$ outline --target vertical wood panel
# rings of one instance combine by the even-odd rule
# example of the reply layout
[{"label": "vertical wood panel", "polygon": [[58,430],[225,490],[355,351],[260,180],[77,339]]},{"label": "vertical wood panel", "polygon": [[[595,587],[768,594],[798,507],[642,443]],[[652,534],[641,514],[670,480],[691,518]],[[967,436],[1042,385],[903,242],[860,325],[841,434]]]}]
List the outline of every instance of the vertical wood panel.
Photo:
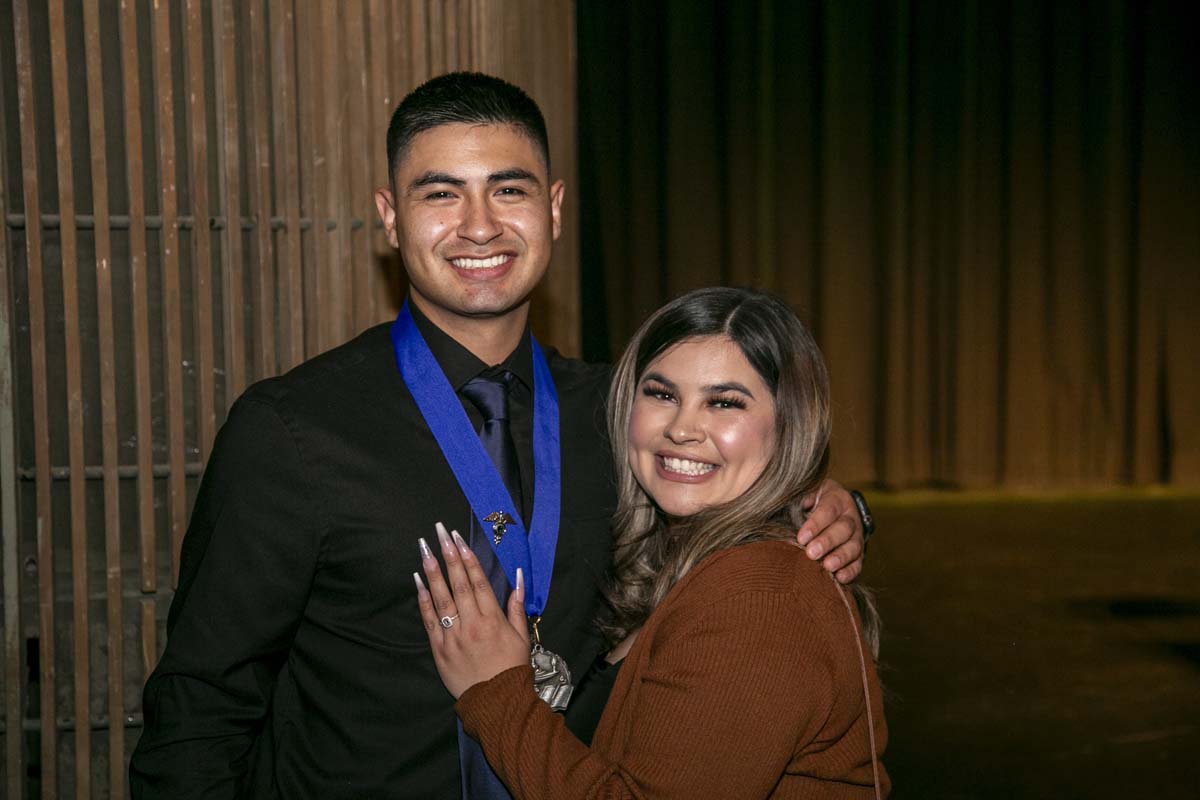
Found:
[{"label": "vertical wood panel", "polygon": [[62,283],[68,432],[69,500],[73,621],[74,737],[74,776],[75,796],[80,800],[88,800],[91,794],[91,756],[89,696],[89,654],[87,524],[85,505],[83,396],[75,197],[72,152],[66,22],[62,0],[51,0],[48,7],[51,57],[51,71],[54,118]]},{"label": "vertical wood panel", "polygon": [[141,657],[141,666],[144,674],[148,676],[156,664],[159,654],[157,639],[156,610],[156,604],[153,599],[145,598],[140,601],[141,621],[141,627],[143,631]]},{"label": "vertical wood panel", "polygon": [[216,430],[214,373],[215,355],[212,300],[212,263],[209,194],[209,166],[202,6],[200,0],[187,0],[184,17],[185,78],[187,101],[188,166],[193,222],[192,235],[192,297],[195,325],[194,340],[196,387],[196,431],[200,459],[205,462]]},{"label": "vertical wood panel", "polygon": [[342,341],[348,332],[348,316],[353,308],[347,301],[352,277],[350,273],[349,221],[344,160],[344,133],[346,118],[342,25],[342,8],[329,3],[321,3],[321,26],[318,32],[321,53],[324,109],[322,116],[323,151],[325,160],[324,179],[317,186],[325,192],[328,231],[322,237],[325,244],[324,252],[326,299],[321,310],[326,316],[324,322],[325,339],[322,349],[327,349]]},{"label": "vertical wood panel", "polygon": [[121,43],[127,179],[129,197],[130,245],[129,264],[131,291],[130,303],[133,340],[138,518],[142,592],[154,592],[157,588],[152,447],[149,324],[143,149],[141,114],[142,95],[138,60],[137,11],[132,1],[121,5],[119,38]]},{"label": "vertical wood panel", "polygon": [[390,262],[389,249],[385,241],[373,201],[373,190],[387,184],[386,143],[386,131],[390,118],[390,113],[397,101],[395,91],[399,82],[393,65],[395,55],[391,50],[391,40],[394,33],[391,17],[397,8],[380,0],[369,0],[367,30],[369,58],[368,101],[366,117],[367,145],[363,157],[366,163],[367,190],[364,202],[367,237],[366,247],[367,267],[373,277],[370,288],[369,311],[371,320],[383,320],[389,316],[388,282],[381,271],[381,265]]},{"label": "vertical wood panel", "polygon": [[224,407],[228,408],[245,387],[245,340],[242,273],[243,263],[240,200],[241,196],[238,87],[237,78],[236,5],[230,0],[219,0],[213,7],[213,41],[217,122],[222,138],[218,161],[220,202],[224,210],[223,243],[221,256],[222,294],[222,310],[226,383]]},{"label": "vertical wood panel", "polygon": [[100,377],[102,473],[104,506],[105,582],[107,648],[107,689],[109,798],[123,797],[125,784],[124,709],[124,657],[122,575],[119,502],[117,405],[111,244],[109,228],[108,173],[104,108],[104,80],[98,0],[84,2],[85,48],[93,206],[97,306],[98,352]]},{"label": "vertical wood panel", "polygon": [[328,212],[328,172],[325,117],[325,75],[321,63],[322,46],[321,31],[324,26],[321,8],[315,4],[301,3],[297,6],[298,40],[303,43],[300,48],[319,57],[305,58],[300,92],[302,120],[300,131],[301,161],[301,179],[305,189],[310,228],[305,272],[306,355],[311,356],[329,347],[329,335],[328,274],[332,269],[333,254],[327,228]]},{"label": "vertical wood panel", "polygon": [[[8,129],[0,124],[0,187],[5,187],[0,192],[0,525],[7,534],[0,537],[2,556],[4,648],[3,685],[5,730],[5,797],[24,797],[24,735],[11,735],[24,722],[24,656],[21,605],[21,584],[17,498],[16,396],[14,390],[15,353],[12,335],[14,323],[13,269],[7,220],[9,211],[7,155]],[[0,107],[7,107],[9,86],[5,80],[0,85]]]},{"label": "vertical wood panel", "polygon": [[425,0],[425,11],[428,21],[426,29],[417,29],[413,32],[418,35],[424,34],[428,42],[428,52],[430,77],[450,70],[447,57],[444,33],[446,29],[446,9],[449,3],[432,0]]},{"label": "vertical wood panel", "polygon": [[299,152],[297,142],[295,83],[295,0],[271,0],[270,20],[274,114],[274,149],[276,156],[276,194],[283,213],[283,228],[277,243],[281,330],[281,368],[285,370],[299,363],[304,357],[303,267],[301,257]]},{"label": "vertical wood panel", "polygon": [[[302,213],[307,214],[310,223],[306,235],[301,239],[305,342],[305,356],[315,355],[321,348],[320,306],[323,296],[320,278],[322,271],[324,243],[323,206],[317,186],[323,174],[318,137],[317,112],[320,91],[319,70],[316,58],[299,59],[297,74],[297,90],[299,111],[298,144],[299,177],[302,189],[301,204]],[[317,24],[316,10],[311,3],[300,3],[295,8],[297,50],[312,53],[318,52],[314,29]]]},{"label": "vertical wood panel", "polygon": [[406,87],[409,91],[432,76],[434,64],[430,46],[430,31],[433,25],[429,15],[429,7],[426,0],[408,0],[408,25],[404,27],[402,18],[396,34],[404,36],[407,46],[403,50],[409,54],[408,70],[410,77],[410,85]]},{"label": "vertical wood panel", "polygon": [[45,302],[43,268],[42,233],[36,145],[38,133],[34,115],[34,79],[31,52],[32,48],[28,0],[14,2],[14,25],[21,138],[22,178],[26,219],[26,246],[32,389],[32,407],[35,460],[39,659],[42,797],[51,800],[58,797],[57,749],[54,559],[50,469]]},{"label": "vertical wood panel", "polygon": [[182,313],[178,241],[177,177],[174,114],[174,84],[172,73],[171,11],[173,4],[156,2],[153,13],[153,41],[156,107],[159,148],[159,176],[161,193],[162,311],[164,346],[164,381],[166,397],[168,476],[168,525],[173,583],[178,580],[180,548],[186,525],[185,443],[184,439],[182,354]]},{"label": "vertical wood panel", "polygon": [[255,327],[255,345],[254,349],[255,379],[275,374],[275,338],[276,306],[274,296],[274,261],[271,222],[271,169],[270,132],[267,117],[269,106],[267,83],[268,79],[267,36],[264,23],[265,0],[254,0],[247,5],[249,18],[248,45],[249,65],[247,95],[249,99],[245,123],[249,127],[251,153],[248,195],[254,223],[255,258],[251,264],[251,274]]},{"label": "vertical wood panel", "polygon": [[349,155],[346,166],[349,187],[347,217],[363,224],[355,230],[346,230],[345,239],[348,246],[350,277],[354,292],[347,310],[353,322],[352,334],[375,322],[371,310],[374,282],[371,213],[371,167],[375,160],[367,129],[370,107],[368,91],[367,42],[363,16],[363,0],[357,0],[344,5],[345,34],[343,51],[345,55],[347,85],[344,94],[347,99],[346,151]]}]

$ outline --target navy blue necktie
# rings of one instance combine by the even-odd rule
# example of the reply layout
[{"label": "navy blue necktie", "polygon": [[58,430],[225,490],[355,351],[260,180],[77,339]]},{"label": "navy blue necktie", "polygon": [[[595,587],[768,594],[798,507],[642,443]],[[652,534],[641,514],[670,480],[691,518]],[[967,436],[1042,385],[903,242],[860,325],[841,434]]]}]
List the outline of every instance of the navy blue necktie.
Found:
[{"label": "navy blue necktie", "polygon": [[[515,377],[511,372],[490,370],[465,383],[460,392],[476,406],[483,418],[483,424],[479,434],[481,443],[502,479],[515,507],[511,509],[492,509],[507,512],[513,516],[521,516],[522,494],[519,463],[511,434],[508,416],[508,389]],[[490,539],[493,535],[492,530],[483,530],[473,516],[470,544],[487,576],[502,606],[507,600],[509,585],[502,567],[495,556]]]},{"label": "navy blue necktie", "polygon": [[[465,383],[460,393],[474,404],[483,417],[480,440],[502,479],[515,506],[511,509],[496,509],[517,516],[521,514],[522,496],[519,465],[510,431],[508,416],[508,388],[514,377],[511,372],[490,370]],[[510,796],[487,762],[479,744],[464,733],[460,722],[458,727],[464,798],[468,800],[509,800]],[[508,597],[509,587],[507,578],[492,548],[492,531],[483,529],[473,515],[470,545],[487,575],[499,602],[504,605]]]}]

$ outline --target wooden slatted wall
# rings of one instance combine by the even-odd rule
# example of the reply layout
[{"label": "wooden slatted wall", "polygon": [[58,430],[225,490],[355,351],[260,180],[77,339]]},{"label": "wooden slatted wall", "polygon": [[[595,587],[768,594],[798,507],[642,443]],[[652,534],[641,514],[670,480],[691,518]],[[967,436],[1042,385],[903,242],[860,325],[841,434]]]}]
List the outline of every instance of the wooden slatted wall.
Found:
[{"label": "wooden slatted wall", "polygon": [[[403,291],[402,275],[376,224],[371,191],[386,180],[383,137],[392,108],[404,93],[431,75],[454,69],[478,69],[501,75],[528,88],[548,116],[556,175],[575,186],[574,23],[572,2],[480,0],[210,0],[3,0],[0,16],[0,328],[0,522],[3,526],[3,757],[0,762],[0,794],[6,797],[124,797],[127,761],[140,729],[140,687],[161,651],[182,536],[203,464],[228,406],[250,382],[279,372],[394,314]],[[579,309],[575,205],[569,193],[564,233],[538,303],[539,336],[577,353]]]}]

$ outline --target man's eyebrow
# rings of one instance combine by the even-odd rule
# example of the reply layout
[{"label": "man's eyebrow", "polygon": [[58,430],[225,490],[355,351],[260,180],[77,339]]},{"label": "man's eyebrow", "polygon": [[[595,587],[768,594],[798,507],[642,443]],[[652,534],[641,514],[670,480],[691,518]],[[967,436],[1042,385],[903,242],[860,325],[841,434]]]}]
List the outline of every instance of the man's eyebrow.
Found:
[{"label": "man's eyebrow", "polygon": [[528,181],[540,186],[540,182],[535,174],[523,168],[515,167],[488,174],[488,184],[510,181]]},{"label": "man's eyebrow", "polygon": [[446,184],[458,187],[466,186],[465,180],[451,175],[447,173],[428,171],[411,182],[408,187],[408,191],[411,192],[430,185],[439,184]]}]

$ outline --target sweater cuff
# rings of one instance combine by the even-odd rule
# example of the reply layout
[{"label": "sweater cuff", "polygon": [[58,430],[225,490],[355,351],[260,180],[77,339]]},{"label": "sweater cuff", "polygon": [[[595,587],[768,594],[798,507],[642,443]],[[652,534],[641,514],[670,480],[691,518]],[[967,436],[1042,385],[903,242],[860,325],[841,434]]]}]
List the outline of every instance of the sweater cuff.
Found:
[{"label": "sweater cuff", "polygon": [[480,728],[487,727],[489,720],[501,721],[511,713],[513,707],[512,698],[524,693],[536,699],[533,689],[533,668],[528,663],[504,670],[492,678],[469,687],[459,698],[455,705],[455,711],[463,723],[464,730],[474,738],[479,738],[477,734]]}]

